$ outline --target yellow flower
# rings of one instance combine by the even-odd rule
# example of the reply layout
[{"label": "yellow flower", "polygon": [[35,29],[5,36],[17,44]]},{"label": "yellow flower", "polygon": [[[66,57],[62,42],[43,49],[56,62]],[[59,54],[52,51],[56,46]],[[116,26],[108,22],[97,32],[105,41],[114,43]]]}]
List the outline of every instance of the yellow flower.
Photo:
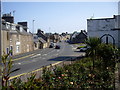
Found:
[{"label": "yellow flower", "polygon": [[89,74],[88,76],[91,77],[93,75]]},{"label": "yellow flower", "polygon": [[69,72],[67,69],[66,72]]}]

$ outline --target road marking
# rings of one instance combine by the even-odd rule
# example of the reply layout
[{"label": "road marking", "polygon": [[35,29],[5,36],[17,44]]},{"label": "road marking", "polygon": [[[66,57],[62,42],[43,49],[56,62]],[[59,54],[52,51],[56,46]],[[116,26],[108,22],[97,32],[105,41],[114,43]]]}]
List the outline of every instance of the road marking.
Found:
[{"label": "road marking", "polygon": [[[33,73],[39,71],[43,69],[43,67],[41,68],[27,73],[23,73],[15,76],[10,77],[9,80],[19,77],[24,75]],[[50,65],[54,66],[58,64],[63,62],[64,61],[59,61],[59,62],[46,66],[48,68],[52,66]]]},{"label": "road marking", "polygon": [[40,56],[42,54],[37,54],[35,55],[29,58],[34,58]]},{"label": "road marking", "polygon": [[32,55],[29,55],[22,57],[15,59],[11,60],[14,61],[26,58],[34,55],[35,54],[30,54]]},{"label": "road marking", "polygon": [[23,73],[18,75],[17,75],[9,78],[9,80],[19,77],[28,73]]},{"label": "road marking", "polygon": [[42,55],[44,56],[48,55],[46,54]]},{"label": "road marking", "polygon": [[20,65],[21,65],[21,63],[17,63]]}]

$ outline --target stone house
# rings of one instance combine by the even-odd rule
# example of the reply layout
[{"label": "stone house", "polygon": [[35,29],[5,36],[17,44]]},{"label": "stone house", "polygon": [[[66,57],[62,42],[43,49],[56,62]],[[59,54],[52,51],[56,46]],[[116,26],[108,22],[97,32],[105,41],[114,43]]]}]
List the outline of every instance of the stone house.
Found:
[{"label": "stone house", "polygon": [[1,34],[1,38],[2,46],[1,44],[2,50],[2,56],[3,54],[3,53],[8,54],[11,49],[12,51],[11,55],[15,55],[19,53],[20,53],[20,49],[19,51],[20,47],[20,42],[19,38],[20,36],[18,32],[17,33],[15,26],[16,28],[16,24],[11,23],[7,22],[4,20],[2,20],[2,27]]},{"label": "stone house", "polygon": [[31,51],[33,51],[33,38],[31,34],[25,31],[21,25],[16,24],[8,22],[6,22],[6,21],[2,19],[2,25],[1,36],[1,40],[2,46],[1,44],[2,49],[1,51],[3,56],[4,52],[6,54],[8,54],[11,49],[12,51],[11,55],[15,55]]},{"label": "stone house", "polygon": [[59,36],[61,36],[61,40],[65,40],[63,41],[70,39],[70,33],[69,35],[66,31],[66,33],[63,33]]},{"label": "stone house", "polygon": [[53,33],[55,34],[50,35],[50,39],[52,43],[53,41],[55,43],[60,41],[61,39],[60,35],[57,33]]},{"label": "stone house", "polygon": [[48,47],[48,42],[46,42],[43,38],[39,37],[38,39],[40,43],[40,47],[38,48],[42,49]]},{"label": "stone house", "polygon": [[49,37],[46,36],[42,30],[38,29],[38,31],[36,35],[38,36],[38,40],[39,40],[41,44],[40,48],[45,48],[49,47],[50,43],[50,41]]},{"label": "stone house", "polygon": [[34,44],[33,39],[33,35],[30,33],[26,32],[26,30],[23,30],[25,29],[21,26],[23,25],[17,25],[17,29],[18,27],[17,32],[18,32],[20,36],[21,48],[22,46],[21,50],[21,53],[29,52],[34,50],[34,45],[33,47]]},{"label": "stone house", "polygon": [[81,32],[75,32],[71,35],[69,43],[70,42],[72,44],[80,43],[84,43],[84,42],[87,38],[87,32],[85,30],[81,30]]},{"label": "stone house", "polygon": [[41,44],[38,39],[38,36],[35,34],[33,34],[34,47],[34,50],[40,49],[40,44]]}]

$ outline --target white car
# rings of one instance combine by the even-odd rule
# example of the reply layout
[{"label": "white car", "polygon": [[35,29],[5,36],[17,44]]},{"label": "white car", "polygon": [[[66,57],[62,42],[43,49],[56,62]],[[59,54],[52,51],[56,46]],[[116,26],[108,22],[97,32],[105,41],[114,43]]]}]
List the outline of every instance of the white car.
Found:
[{"label": "white car", "polygon": [[89,48],[85,47],[82,47],[84,48],[80,48],[81,53],[82,52],[84,52]]}]

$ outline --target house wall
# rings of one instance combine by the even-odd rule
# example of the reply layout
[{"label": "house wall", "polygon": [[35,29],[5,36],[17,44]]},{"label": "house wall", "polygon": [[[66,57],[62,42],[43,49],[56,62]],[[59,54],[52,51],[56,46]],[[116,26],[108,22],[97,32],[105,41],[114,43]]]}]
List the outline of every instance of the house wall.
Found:
[{"label": "house wall", "polygon": [[2,50],[1,49],[2,53],[3,56],[4,52],[6,54],[8,54],[11,49],[12,51],[11,55],[15,55],[23,53],[29,52],[34,50],[33,38],[32,34],[31,34],[27,32],[23,29],[23,26],[12,23],[7,22],[3,20],[2,21],[2,25],[1,36],[1,40],[2,46],[1,44]]},{"label": "house wall", "polygon": [[13,54],[14,55],[16,55],[21,53],[21,43],[19,39],[19,34],[15,33],[17,34],[11,34],[10,37],[10,46],[12,46],[13,50],[12,48]]},{"label": "house wall", "polygon": [[[1,50],[2,48],[1,52],[2,50],[2,56],[5,52],[6,55],[7,51],[7,48],[9,48],[9,40],[8,31],[4,30],[1,30],[1,48],[2,46]],[[7,37],[8,37],[8,38],[7,39]]]},{"label": "house wall", "polygon": [[[115,40],[115,45],[119,47],[120,47],[120,36],[119,38],[120,34],[120,31],[116,29],[116,30],[113,29],[118,28],[120,27],[120,25],[117,23],[120,22],[120,16],[115,16],[112,18],[98,19],[88,19],[87,22],[87,27],[88,37],[100,37],[104,35],[105,34],[109,34],[113,36]],[[113,43],[113,41],[111,37],[109,37],[109,42],[112,43]],[[106,40],[105,36],[103,39],[103,42],[107,41]]]},{"label": "house wall", "polygon": [[39,42],[35,42],[34,45],[34,50],[36,50],[40,48],[40,43]]},{"label": "house wall", "polygon": [[21,53],[29,52],[34,50],[34,48],[33,37],[30,35],[20,35],[20,40],[22,49],[21,47]]},{"label": "house wall", "polygon": [[[1,36],[2,40],[1,38],[2,46],[2,56],[5,52],[5,54],[8,54],[9,51],[12,50],[12,55],[16,55],[20,53],[21,53],[21,49],[20,45],[19,36],[18,34],[10,34],[10,31],[4,30],[1,31]],[[17,47],[19,46],[19,51],[17,51]]]},{"label": "house wall", "polygon": [[96,31],[112,31],[110,30],[115,28],[115,19],[111,19],[113,18],[109,19],[88,19],[87,22],[87,26],[88,34],[89,36],[89,32]]},{"label": "house wall", "polygon": [[[118,46],[119,46],[118,39],[118,31],[117,30],[115,31],[108,31],[110,32],[106,31],[99,31],[95,32],[97,31],[88,32],[88,36],[89,35],[88,37],[100,37],[98,38],[102,37],[104,34],[109,34],[113,36],[115,40],[115,45]],[[109,43],[113,43],[113,39],[110,37],[108,37]],[[103,37],[102,40],[104,42],[106,42],[106,37]]]}]

